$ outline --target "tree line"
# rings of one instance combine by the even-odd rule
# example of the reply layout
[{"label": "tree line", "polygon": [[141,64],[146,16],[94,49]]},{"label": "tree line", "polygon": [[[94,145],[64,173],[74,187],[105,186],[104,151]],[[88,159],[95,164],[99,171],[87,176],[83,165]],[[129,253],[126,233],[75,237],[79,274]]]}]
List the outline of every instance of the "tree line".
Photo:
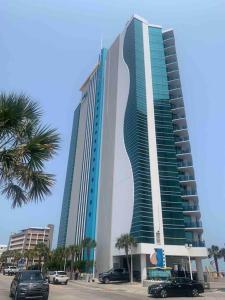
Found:
[{"label": "tree line", "polygon": [[95,240],[89,238],[85,238],[79,245],[71,245],[67,247],[59,247],[51,251],[46,245],[45,243],[39,243],[32,249],[26,250],[23,252],[16,250],[8,250],[3,253],[0,259],[1,263],[7,263],[10,259],[16,266],[22,258],[26,261],[25,265],[26,269],[32,268],[36,268],[44,271],[51,270],[66,270],[72,273],[75,269],[79,269],[80,271],[89,273],[92,268],[94,262],[91,259],[91,250],[95,248],[96,244]]}]

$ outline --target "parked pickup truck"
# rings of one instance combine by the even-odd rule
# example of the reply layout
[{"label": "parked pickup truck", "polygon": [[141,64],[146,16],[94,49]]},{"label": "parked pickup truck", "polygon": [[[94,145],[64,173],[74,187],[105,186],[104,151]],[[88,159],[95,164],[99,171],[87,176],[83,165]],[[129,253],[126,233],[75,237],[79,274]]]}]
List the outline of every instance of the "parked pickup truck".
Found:
[{"label": "parked pickup truck", "polygon": [[15,266],[8,266],[7,268],[3,269],[3,275],[14,275],[19,271],[17,267]]},{"label": "parked pickup truck", "polygon": [[[106,272],[104,272],[99,274],[99,281],[106,284],[112,281],[129,281],[129,274],[127,269],[123,268],[120,268],[116,269],[112,269]],[[139,281],[140,279],[140,272],[138,271],[133,271],[133,278],[135,281]]]}]

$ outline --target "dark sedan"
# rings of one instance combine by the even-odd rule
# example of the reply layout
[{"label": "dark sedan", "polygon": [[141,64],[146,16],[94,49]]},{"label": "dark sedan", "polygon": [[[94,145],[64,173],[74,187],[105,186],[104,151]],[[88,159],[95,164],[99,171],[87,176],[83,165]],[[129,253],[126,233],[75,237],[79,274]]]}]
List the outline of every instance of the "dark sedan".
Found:
[{"label": "dark sedan", "polygon": [[49,286],[48,282],[43,276],[41,272],[39,271],[31,270],[33,271],[21,271],[16,275],[11,284],[10,291],[10,297],[14,297],[15,300],[21,299],[41,299],[46,300],[48,299],[49,291]]},{"label": "dark sedan", "polygon": [[148,294],[151,296],[156,297],[166,298],[170,296],[188,296],[195,297],[204,292],[204,288],[202,284],[187,278],[175,278],[175,279],[167,281],[162,283],[156,284],[149,286],[148,290]]}]

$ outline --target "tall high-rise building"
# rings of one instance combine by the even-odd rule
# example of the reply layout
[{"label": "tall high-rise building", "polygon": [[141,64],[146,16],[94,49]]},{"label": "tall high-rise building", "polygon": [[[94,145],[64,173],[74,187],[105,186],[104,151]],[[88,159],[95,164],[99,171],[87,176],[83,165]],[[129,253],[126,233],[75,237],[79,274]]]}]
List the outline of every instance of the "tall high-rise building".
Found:
[{"label": "tall high-rise building", "polygon": [[[96,251],[91,254],[96,260],[96,272],[106,271],[112,267],[125,265],[124,252],[115,248],[116,239],[122,234],[129,233],[136,239],[138,244],[133,250],[134,268],[141,272],[142,279],[146,278],[148,267],[155,266],[167,266],[181,270],[187,268],[187,256],[195,260],[199,278],[203,277],[201,259],[208,255],[202,236],[203,232],[186,117],[179,73],[173,30],[162,30],[161,26],[150,24],[141,17],[133,16],[126,25],[125,29],[116,39],[109,49],[102,49],[96,66],[81,87],[82,98],[75,111],[64,195],[62,209],[58,242],[60,246],[80,243],[85,236],[97,240]],[[159,259],[154,261],[154,255]]]}]

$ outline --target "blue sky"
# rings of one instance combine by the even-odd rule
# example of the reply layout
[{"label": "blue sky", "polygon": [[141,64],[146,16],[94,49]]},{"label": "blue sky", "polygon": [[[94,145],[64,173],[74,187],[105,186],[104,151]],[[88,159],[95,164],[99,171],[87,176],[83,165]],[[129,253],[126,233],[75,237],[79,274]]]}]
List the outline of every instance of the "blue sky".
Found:
[{"label": "blue sky", "polygon": [[40,103],[44,111],[43,122],[50,124],[58,129],[62,138],[61,150],[56,158],[48,166],[48,170],[57,175],[57,183],[54,188],[52,196],[47,198],[44,202],[37,205],[31,204],[22,208],[12,209],[9,201],[1,196],[0,205],[0,243],[7,243],[10,232],[16,231],[27,226],[43,226],[49,223],[55,224],[55,242],[57,238],[71,130],[73,111],[80,97],[79,87],[97,60],[102,36],[104,46],[108,47],[123,28],[130,16],[136,13],[149,20],[153,24],[159,24],[166,28],[174,28],[175,32],[178,56],[191,140],[203,221],[207,245],[216,244],[223,246],[225,242],[225,150],[224,134],[225,126],[224,120],[225,110],[224,88],[225,52],[225,37],[224,33],[225,23],[225,1],[213,0],[156,0],[100,0],[39,0],[33,1],[11,0],[0,0],[0,91],[6,91],[25,92]]}]

